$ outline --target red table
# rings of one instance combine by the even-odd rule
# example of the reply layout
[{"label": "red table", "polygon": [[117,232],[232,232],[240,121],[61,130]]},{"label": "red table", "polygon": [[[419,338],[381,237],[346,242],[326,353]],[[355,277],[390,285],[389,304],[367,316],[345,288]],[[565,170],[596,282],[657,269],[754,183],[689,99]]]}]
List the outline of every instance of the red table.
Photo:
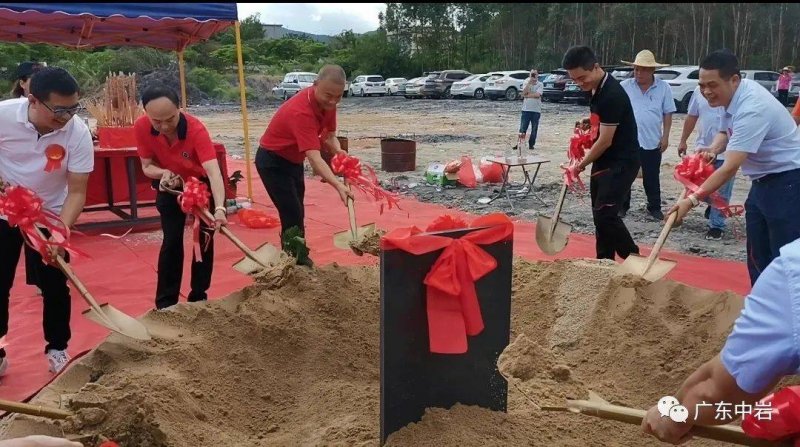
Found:
[{"label": "red table", "polygon": [[[152,185],[152,180],[144,175],[136,148],[96,148],[94,155],[94,171],[90,174],[87,189],[87,196],[83,212],[110,211],[121,218],[118,220],[78,224],[79,229],[150,224],[159,220],[158,216],[139,218],[139,208],[155,206],[156,191]],[[223,178],[228,179],[225,146],[219,143],[214,143]]]}]

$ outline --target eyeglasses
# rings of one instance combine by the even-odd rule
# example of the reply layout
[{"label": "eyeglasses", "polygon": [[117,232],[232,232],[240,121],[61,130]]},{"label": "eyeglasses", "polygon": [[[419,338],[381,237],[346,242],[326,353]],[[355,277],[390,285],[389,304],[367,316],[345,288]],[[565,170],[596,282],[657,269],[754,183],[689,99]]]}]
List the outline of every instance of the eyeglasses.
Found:
[{"label": "eyeglasses", "polygon": [[71,118],[78,113],[85,109],[79,104],[71,107],[65,108],[60,107],[52,108],[44,101],[39,98],[37,98],[41,104],[43,104],[47,109],[53,113],[56,118],[63,120],[67,120]]}]

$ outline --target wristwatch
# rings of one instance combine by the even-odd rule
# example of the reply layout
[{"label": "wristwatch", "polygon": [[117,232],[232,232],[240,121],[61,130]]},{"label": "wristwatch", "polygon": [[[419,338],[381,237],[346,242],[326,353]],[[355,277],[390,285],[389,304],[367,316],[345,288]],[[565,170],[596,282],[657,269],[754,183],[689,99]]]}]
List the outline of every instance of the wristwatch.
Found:
[{"label": "wristwatch", "polygon": [[223,213],[227,215],[227,211],[225,207],[221,206],[217,206],[215,209],[215,212],[220,210],[224,212]]},{"label": "wristwatch", "polygon": [[691,202],[693,207],[697,207],[699,204],[700,203],[696,195],[697,194],[691,194],[687,197]]}]

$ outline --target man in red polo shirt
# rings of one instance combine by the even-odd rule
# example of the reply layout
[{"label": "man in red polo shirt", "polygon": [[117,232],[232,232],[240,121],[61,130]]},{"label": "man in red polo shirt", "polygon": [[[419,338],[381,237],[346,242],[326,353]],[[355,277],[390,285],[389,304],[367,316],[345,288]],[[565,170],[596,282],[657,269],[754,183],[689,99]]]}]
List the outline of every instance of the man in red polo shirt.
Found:
[{"label": "man in red polo shirt", "polygon": [[[342,151],[336,136],[336,108],[343,94],[346,78],[344,70],[339,65],[326,65],[321,69],[313,86],[300,91],[277,110],[261,139],[255,162],[259,175],[270,197],[278,211],[281,222],[281,235],[283,241],[286,231],[296,226],[304,236],[304,184],[303,161],[307,158],[314,171],[336,190],[344,204],[351,194],[322,158],[320,150],[328,150],[332,155]],[[312,266],[311,261],[298,255],[298,263]]]},{"label": "man in red polo shirt", "polygon": [[[145,175],[154,179],[154,188],[161,182],[171,188],[181,187],[180,180],[195,177],[209,185],[212,195],[210,205],[213,209],[216,229],[227,223],[224,202],[224,183],[210,136],[204,125],[196,118],[180,110],[178,97],[175,91],[163,85],[154,85],[142,93],[142,102],[146,115],[139,118],[134,125],[138,151]],[[155,303],[158,310],[178,303],[182,277],[184,253],[183,238],[186,216],[180,207],[176,197],[159,189],[156,200],[156,207],[159,212],[164,237],[158,260],[158,279]],[[198,262],[193,254],[191,269],[191,290],[188,298],[189,302],[206,300],[213,267],[213,229],[201,221],[200,241],[202,261]]]}]

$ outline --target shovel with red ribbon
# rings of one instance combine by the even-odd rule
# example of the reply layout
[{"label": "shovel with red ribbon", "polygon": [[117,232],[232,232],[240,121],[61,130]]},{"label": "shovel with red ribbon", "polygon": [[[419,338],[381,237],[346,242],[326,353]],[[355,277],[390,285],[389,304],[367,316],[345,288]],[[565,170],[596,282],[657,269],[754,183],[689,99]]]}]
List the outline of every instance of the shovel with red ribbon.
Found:
[{"label": "shovel with red ribbon", "polygon": [[[19,186],[6,186],[0,190],[0,215],[6,216],[9,226],[19,228],[27,244],[42,255],[43,259],[50,259],[66,276],[78,290],[90,307],[82,313],[89,319],[111,330],[132,338],[143,340],[152,339],[146,327],[136,319],[107,304],[98,304],[61,255],[51,256],[51,247],[59,247],[73,255],[84,255],[69,243],[70,231],[57,215],[44,209],[42,199],[29,189]],[[45,227],[52,236],[48,239],[39,227]]]}]

